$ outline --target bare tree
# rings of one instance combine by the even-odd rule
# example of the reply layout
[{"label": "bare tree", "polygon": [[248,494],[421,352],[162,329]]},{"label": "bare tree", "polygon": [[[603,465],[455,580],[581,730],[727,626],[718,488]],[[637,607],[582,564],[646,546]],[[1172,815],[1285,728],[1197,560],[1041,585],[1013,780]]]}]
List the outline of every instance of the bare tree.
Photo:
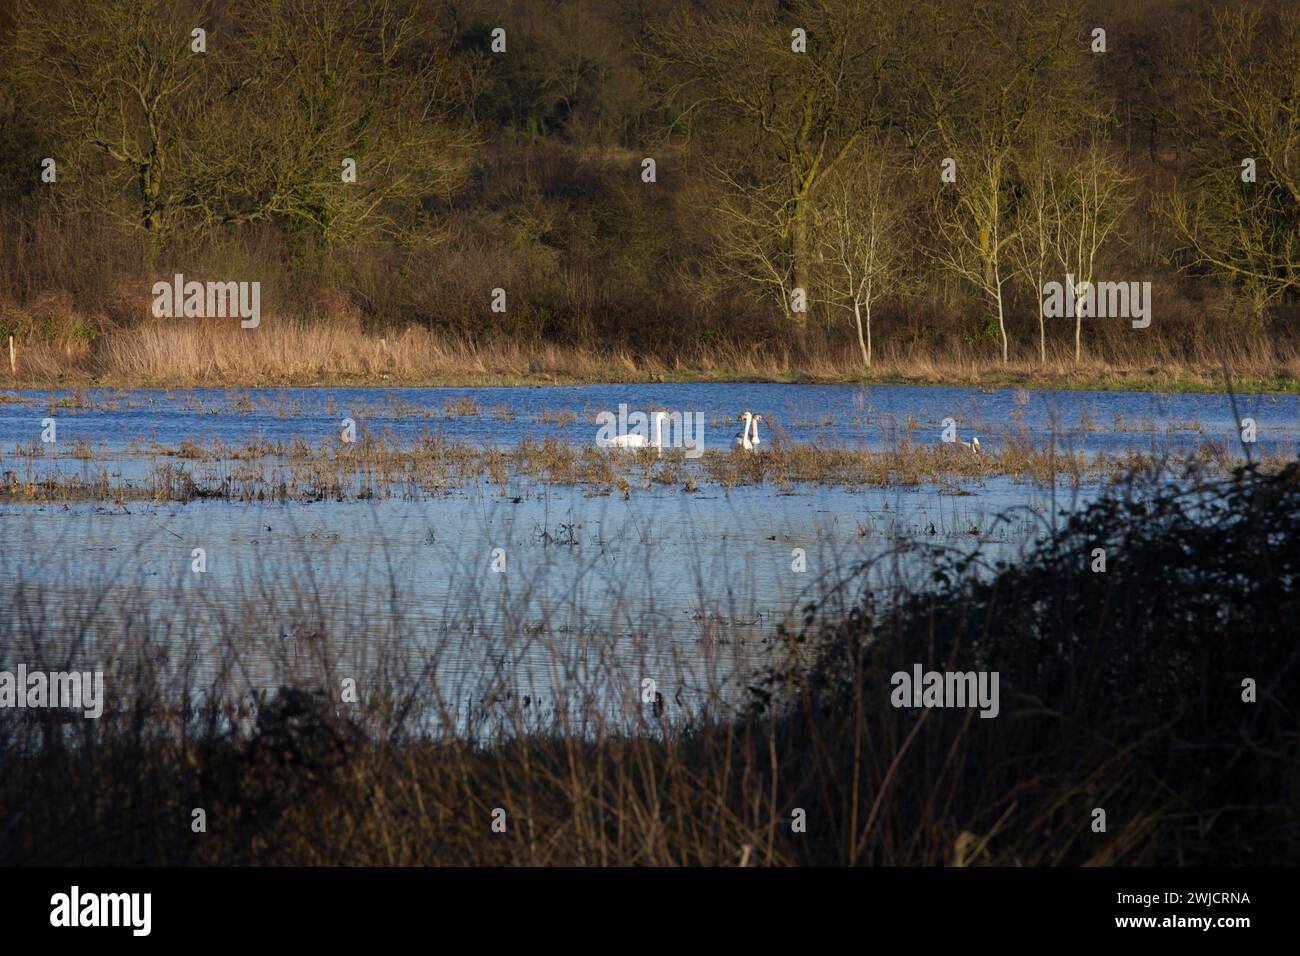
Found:
[{"label": "bare tree", "polygon": [[[1244,9],[1215,11],[1208,35],[1187,52],[1186,109],[1181,112],[1198,171],[1189,188],[1175,190],[1164,205],[1166,216],[1183,242],[1184,268],[1207,271],[1244,290],[1260,318],[1267,304],[1300,286],[1300,93],[1300,8],[1285,5],[1276,10]],[[1243,181],[1245,160],[1253,164],[1253,181]]]},{"label": "bare tree", "polygon": [[[216,127],[225,131],[221,142],[209,143],[202,188],[196,191],[196,218],[202,222],[250,222],[271,217],[331,240],[355,237],[366,231],[396,232],[427,200],[449,194],[464,181],[476,135],[462,117],[475,80],[473,64],[454,60],[433,8],[418,0],[264,0],[253,7],[233,54],[240,71],[231,81],[233,95],[223,99]],[[355,165],[355,181],[344,180],[344,161]]]},{"label": "bare tree", "polygon": [[[19,24],[13,44],[16,72],[31,101],[51,123],[54,133],[68,147],[63,183],[87,204],[114,213],[123,194],[130,195],[129,219],[156,237],[169,227],[174,212],[189,191],[187,168],[174,160],[177,149],[199,130],[203,104],[213,93],[208,59],[192,50],[191,28],[205,21],[206,4],[150,0],[108,0],[91,4],[62,0],[23,0],[15,12]],[[97,162],[106,162],[105,176],[94,175]]]},{"label": "bare tree", "polygon": [[1045,322],[1042,297],[1049,273],[1057,262],[1056,252],[1060,244],[1061,211],[1057,203],[1057,189],[1053,181],[1055,172],[1044,149],[1040,148],[1022,167],[1021,185],[1022,192],[1018,208],[1011,254],[1015,268],[1023,278],[1038,306],[1040,364],[1046,365]]},{"label": "bare tree", "polygon": [[1084,298],[1083,287],[1093,282],[1099,256],[1110,239],[1120,218],[1132,201],[1127,189],[1133,180],[1123,170],[1120,160],[1103,147],[1099,136],[1093,136],[1086,147],[1063,175],[1049,180],[1052,194],[1051,205],[1058,214],[1058,227],[1055,231],[1057,261],[1073,277],[1077,287],[1073,291],[1075,302],[1074,359],[1077,364],[1081,359],[1082,319],[1079,307]]},{"label": "bare tree", "polygon": [[960,185],[951,193],[941,192],[936,195],[934,220],[937,224],[937,243],[929,252],[941,266],[978,288],[992,305],[997,322],[1003,364],[1009,360],[1009,339],[1006,326],[1004,286],[1009,276],[1008,253],[1015,236],[1006,176],[1008,165],[1006,154],[954,151],[961,171]]},{"label": "bare tree", "polygon": [[908,249],[904,178],[898,162],[881,146],[855,150],[850,162],[843,163],[827,178],[818,194],[816,222],[818,242],[817,255],[824,277],[821,286],[829,306],[851,312],[864,364],[869,370],[872,364],[872,306],[882,297],[898,292],[902,284]]},{"label": "bare tree", "polygon": [[[91,205],[111,210],[128,194],[132,220],[155,236],[182,224],[245,223],[273,217],[295,228],[306,226],[327,239],[353,236],[366,228],[396,228],[395,208],[411,214],[429,199],[446,194],[463,180],[474,136],[461,117],[474,74],[472,64],[454,62],[431,5],[419,0],[266,0],[217,28],[207,4],[165,0],[105,0],[91,4],[43,0],[24,7],[14,45],[20,79],[71,151],[67,181]],[[210,27],[201,50],[195,49],[191,29]],[[90,175],[96,161],[108,161],[107,176]],[[345,160],[356,164],[355,183],[345,179]]]},{"label": "bare tree", "polygon": [[[804,289],[809,301],[816,299],[812,285],[812,209],[818,185],[841,164],[867,130],[888,123],[889,93],[898,76],[903,45],[897,37],[906,15],[886,0],[767,0],[741,8],[678,15],[656,33],[648,54],[673,116],[673,130],[705,140],[718,190],[722,194],[719,263],[779,297],[788,314],[792,288]],[[793,325],[801,339],[806,331],[806,314],[793,313]]]},{"label": "bare tree", "polygon": [[1044,125],[1073,114],[1087,73],[1078,66],[1084,48],[1077,5],[1066,1],[1045,11],[1027,0],[975,0],[961,18],[954,18],[943,4],[930,7],[928,31],[940,38],[926,46],[926,59],[919,75],[924,92],[928,125],[921,135],[921,144],[940,150],[938,156],[955,161],[956,179],[939,190],[933,206],[938,242],[932,253],[936,261],[980,290],[992,308],[997,321],[1003,363],[1010,359],[1003,286],[1013,270],[1008,261],[1016,237],[1015,168],[1019,153]]}]

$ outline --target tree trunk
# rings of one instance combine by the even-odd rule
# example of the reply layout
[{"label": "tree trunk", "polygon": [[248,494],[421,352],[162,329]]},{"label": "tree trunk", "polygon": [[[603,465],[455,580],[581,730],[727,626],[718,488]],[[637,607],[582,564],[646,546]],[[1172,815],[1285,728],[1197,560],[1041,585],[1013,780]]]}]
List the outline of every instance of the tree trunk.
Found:
[{"label": "tree trunk", "polygon": [[1005,326],[1004,307],[999,266],[995,255],[990,255],[986,251],[981,255],[982,261],[983,289],[991,298],[995,307],[1002,349],[1002,361],[1004,365],[1008,363],[1008,340]]},{"label": "tree trunk", "polygon": [[162,230],[162,211],[160,198],[162,173],[160,164],[154,156],[142,163],[140,169],[141,214],[142,224],[149,234],[158,235]]},{"label": "tree trunk", "polygon": [[869,306],[867,319],[866,336],[864,341],[864,325],[859,302],[855,299],[853,307],[859,345],[866,369],[870,369],[871,363],[870,329]]},{"label": "tree trunk", "polygon": [[796,336],[800,346],[806,346],[808,321],[807,308],[811,299],[810,280],[810,261],[808,215],[808,204],[803,198],[796,198],[791,239],[792,271],[792,288],[803,290],[803,300],[804,311],[796,312],[791,308],[792,303],[785,303],[791,315]]},{"label": "tree trunk", "polygon": [[1009,358],[1009,345],[1005,322],[1004,306],[1002,290],[1002,283],[1000,279],[1000,271],[995,259],[993,266],[994,295],[997,311],[997,315],[1002,348],[1002,362],[1004,366],[1008,364]]},{"label": "tree trunk", "polygon": [[1041,270],[1037,275],[1037,295],[1039,306],[1040,348],[1040,365],[1046,366],[1045,337],[1045,323],[1043,311],[1042,291],[1044,284]]},{"label": "tree trunk", "polygon": [[870,300],[867,301],[866,308],[865,322],[866,330],[866,338],[867,360],[868,367],[870,367],[872,362],[871,313]]},{"label": "tree trunk", "polygon": [[147,238],[145,253],[147,268],[151,271],[155,269],[161,251],[163,232],[163,205],[161,200],[162,170],[156,159],[151,158],[140,164],[139,176],[141,224],[145,230]]},{"label": "tree trunk", "polygon": [[1077,366],[1081,360],[1081,323],[1080,308],[1083,297],[1078,295],[1076,287],[1075,298],[1075,352],[1074,359]]}]

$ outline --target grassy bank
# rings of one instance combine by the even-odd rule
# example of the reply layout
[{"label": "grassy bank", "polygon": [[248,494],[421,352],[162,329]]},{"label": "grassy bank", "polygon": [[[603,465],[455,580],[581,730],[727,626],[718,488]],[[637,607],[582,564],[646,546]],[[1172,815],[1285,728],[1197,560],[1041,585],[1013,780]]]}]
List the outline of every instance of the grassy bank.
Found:
[{"label": "grassy bank", "polygon": [[427,386],[505,386],[585,384],[608,382],[800,382],[1183,392],[1224,390],[1226,368],[1238,392],[1300,393],[1300,355],[1255,339],[1209,349],[1172,347],[1162,340],[1150,350],[1074,362],[1067,352],[1049,353],[1046,365],[1029,356],[1004,365],[984,349],[883,348],[868,372],[853,347],[816,344],[800,351],[784,346],[722,344],[678,349],[663,354],[508,341],[486,343],[435,335],[414,325],[399,333],[367,333],[353,326],[268,319],[257,330],[240,330],[235,322],[156,323],[80,338],[69,336],[43,343],[19,343],[12,372],[6,355],[0,358],[0,388],[106,387]]},{"label": "grassy bank", "polygon": [[[297,587],[302,625],[276,637],[262,594],[217,621],[197,615],[192,599],[159,616],[130,613],[119,591],[48,600],[48,581],[19,582],[3,612],[11,659],[54,669],[113,642],[102,718],[55,720],[47,709],[0,713],[0,863],[7,864],[1056,865],[1243,865],[1300,862],[1300,746],[1294,621],[1300,610],[1300,467],[1269,476],[1244,475],[1177,491],[1135,484],[1068,520],[1019,563],[992,568],[940,549],[918,552],[935,570],[926,590],[868,588],[866,567],[829,582],[796,631],[779,633],[765,674],[750,683],[747,703],[661,684],[663,704],[643,702],[641,681],[652,663],[565,672],[569,683],[545,707],[501,672],[480,675],[481,686],[445,683],[408,621],[371,616],[361,644],[320,624],[307,587]],[[891,675],[913,668],[1000,673],[1000,707],[992,720],[972,709],[894,706]],[[580,653],[558,622],[547,622],[518,643],[558,655]],[[342,656],[347,638],[368,654],[365,669]],[[350,675],[361,692],[349,702],[338,690]],[[625,703],[615,716],[599,705],[612,695]],[[1108,553],[1108,569],[1095,571],[1097,547]],[[264,693],[240,700],[259,676]],[[470,718],[457,701],[482,702]]]}]

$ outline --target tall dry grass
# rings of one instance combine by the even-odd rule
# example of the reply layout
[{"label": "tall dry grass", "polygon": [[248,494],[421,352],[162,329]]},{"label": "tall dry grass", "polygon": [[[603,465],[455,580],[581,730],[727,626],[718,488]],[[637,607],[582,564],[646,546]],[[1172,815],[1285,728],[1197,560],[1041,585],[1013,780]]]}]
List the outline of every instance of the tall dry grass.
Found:
[{"label": "tall dry grass", "polygon": [[[330,632],[301,586],[297,607],[225,601],[204,619],[192,599],[147,616],[118,591],[54,592],[39,577],[22,580],[3,612],[8,660],[67,667],[79,655],[113,645],[110,706],[100,720],[56,721],[40,710],[0,714],[0,861],[7,864],[770,865],[1235,865],[1300,861],[1300,738],[1295,724],[1299,661],[1292,633],[1300,597],[1300,469],[1264,477],[1245,472],[1226,482],[1132,486],[1052,529],[1046,541],[1017,565],[982,568],[966,555],[927,550],[932,587],[871,587],[864,568],[829,581],[797,629],[781,633],[747,707],[720,694],[683,706],[667,691],[662,708],[637,698],[643,662],[606,658],[597,669],[553,669],[567,678],[545,715],[505,669],[453,682],[404,622],[399,601],[349,635]],[[892,707],[890,674],[916,664],[929,668],[1001,672],[1000,714],[986,721],[973,710]],[[542,627],[547,654],[575,647],[551,622]],[[343,675],[355,675],[362,691],[356,704],[339,702]],[[1088,567],[1099,542],[1112,556],[1107,574]],[[206,810],[207,832],[191,830],[193,807]],[[491,827],[497,809],[506,811],[504,832]],[[531,639],[519,630],[506,636],[518,648]],[[1098,808],[1108,813],[1104,831],[1093,829]]]},{"label": "tall dry grass", "polygon": [[1157,389],[1222,388],[1225,367],[1240,386],[1269,390],[1294,389],[1300,378],[1300,349],[1259,335],[1221,343],[1163,338],[1115,349],[1108,357],[1091,356],[1076,364],[1066,348],[1052,350],[1045,365],[1026,350],[1008,364],[969,348],[880,346],[877,360],[866,370],[851,344],[820,343],[801,350],[788,344],[723,342],[649,353],[618,346],[584,346],[496,339],[486,342],[430,332],[418,325],[391,332],[366,332],[354,325],[267,317],[258,329],[241,330],[236,320],[155,322],[83,337],[72,331],[49,341],[19,341],[16,372],[10,372],[7,354],[0,355],[0,382],[9,387],[93,384],[127,387],[311,385],[483,385],[661,380],[861,382]]}]

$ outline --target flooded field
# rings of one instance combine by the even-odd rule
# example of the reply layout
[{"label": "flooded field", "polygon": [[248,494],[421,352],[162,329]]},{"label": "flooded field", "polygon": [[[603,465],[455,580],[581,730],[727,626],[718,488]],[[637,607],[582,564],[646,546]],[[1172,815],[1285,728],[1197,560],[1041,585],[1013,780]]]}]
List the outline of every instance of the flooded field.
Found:
[{"label": "flooded field", "polygon": [[[0,396],[0,586],[66,609],[47,619],[39,650],[0,635],[0,653],[110,660],[141,640],[155,648],[161,665],[261,688],[329,644],[330,658],[369,668],[388,654],[422,663],[464,719],[495,698],[555,703],[560,687],[584,686],[616,710],[648,673],[679,706],[743,686],[780,624],[797,626],[801,606],[819,599],[857,566],[914,540],[997,559],[1014,557],[1064,513],[1090,500],[1131,467],[1175,467],[1185,459],[1226,470],[1245,458],[1294,459],[1300,438],[1300,398],[1215,396],[754,385],[640,385],[574,388],[381,390],[318,389],[12,393]],[[703,449],[597,449],[597,416],[620,407],[700,414]],[[234,669],[212,636],[234,617],[252,637]],[[744,410],[763,415],[759,451],[732,449]],[[1253,419],[1258,440],[1243,446],[1237,420]],[[14,603],[4,630],[23,633]],[[923,579],[927,566],[900,569]]]},{"label": "flooded field", "polygon": [[431,428],[448,439],[509,446],[528,438],[555,437],[590,445],[595,433],[594,417],[602,411],[664,409],[705,413],[707,448],[726,450],[738,430],[737,417],[746,408],[764,415],[767,426],[791,443],[884,449],[893,430],[909,430],[937,442],[943,419],[954,418],[963,439],[977,433],[986,442],[1008,428],[1023,426],[1038,438],[1053,434],[1062,446],[1094,453],[1149,447],[1153,438],[1167,439],[1186,449],[1207,438],[1237,440],[1237,417],[1256,419],[1261,451],[1300,438],[1300,396],[1236,395],[1237,413],[1227,395],[1004,390],[759,384],[600,385],[568,388],[388,389],[319,388],[0,392],[0,439],[7,454],[15,444],[39,440],[40,419],[50,414],[60,419],[60,441],[123,450],[137,443],[177,444],[186,440],[214,440],[239,445],[257,438],[318,440],[337,436],[341,418],[348,417],[376,432],[386,428],[402,439]]}]

